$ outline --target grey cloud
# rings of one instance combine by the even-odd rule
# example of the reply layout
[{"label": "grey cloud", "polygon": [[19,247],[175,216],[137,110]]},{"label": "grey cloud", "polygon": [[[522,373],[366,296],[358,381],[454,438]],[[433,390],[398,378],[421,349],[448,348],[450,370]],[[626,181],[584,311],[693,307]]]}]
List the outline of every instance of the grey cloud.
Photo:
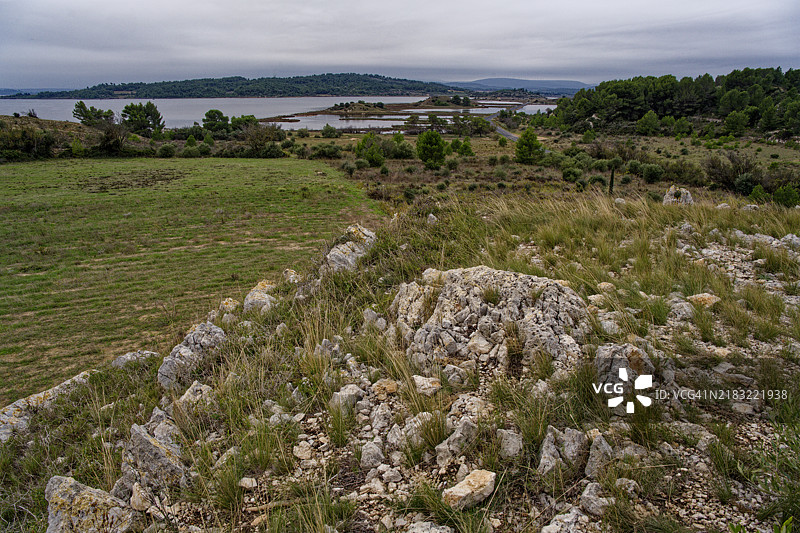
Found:
[{"label": "grey cloud", "polygon": [[463,2],[410,0],[394,4],[360,0],[286,2],[271,0],[186,1],[143,0],[136,3],[101,2],[92,0],[31,0],[16,2],[0,0],[0,86],[84,86],[107,81],[148,81],[240,75],[249,77],[351,71],[438,80],[463,80],[492,76],[572,78],[590,82],[639,74],[699,75],[707,71],[716,74],[747,66],[781,66],[785,69],[800,66],[796,51],[800,42],[793,26],[800,17],[800,8],[794,0],[766,0],[757,5],[748,0],[676,0],[665,2],[614,0],[547,3],[513,0],[499,6],[478,8]]}]

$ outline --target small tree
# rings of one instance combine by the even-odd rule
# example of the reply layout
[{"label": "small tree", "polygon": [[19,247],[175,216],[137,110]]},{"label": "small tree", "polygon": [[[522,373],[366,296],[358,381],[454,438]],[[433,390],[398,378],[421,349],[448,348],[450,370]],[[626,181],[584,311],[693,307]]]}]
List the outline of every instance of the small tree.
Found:
[{"label": "small tree", "polygon": [[644,135],[655,135],[660,130],[660,123],[657,115],[653,110],[649,110],[637,123],[636,128],[637,133]]},{"label": "small tree", "polygon": [[533,164],[541,160],[545,152],[543,147],[538,140],[533,128],[529,126],[522,134],[516,143],[515,154],[517,162],[523,164]]},{"label": "small tree", "polygon": [[459,155],[467,157],[470,156],[474,156],[475,154],[471,146],[470,138],[466,138],[461,144],[458,149],[457,152]]},{"label": "small tree", "polygon": [[445,142],[437,131],[429,130],[424,132],[418,137],[416,145],[418,157],[428,166],[437,166],[443,164],[445,159]]},{"label": "small tree", "polygon": [[321,132],[322,138],[337,138],[341,136],[341,132],[334,127],[327,124],[322,128]]},{"label": "small tree", "polygon": [[113,122],[114,118],[114,114],[112,110],[106,110],[98,109],[93,106],[89,107],[82,101],[77,101],[74,107],[73,115],[79,122],[85,125],[94,127],[99,125],[102,122]]},{"label": "small tree", "polygon": [[229,118],[222,113],[222,111],[216,109],[212,109],[207,111],[202,121],[203,123],[203,127],[208,130],[213,132],[220,131],[227,131],[229,127]]}]

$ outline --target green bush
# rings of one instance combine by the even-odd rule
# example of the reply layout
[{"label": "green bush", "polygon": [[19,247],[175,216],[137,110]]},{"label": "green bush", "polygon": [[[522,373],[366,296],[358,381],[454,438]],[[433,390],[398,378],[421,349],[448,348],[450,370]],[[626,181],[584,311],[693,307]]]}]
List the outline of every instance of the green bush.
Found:
[{"label": "green bush", "polygon": [[170,143],[167,143],[160,146],[157,152],[158,157],[163,158],[170,158],[175,156],[177,151],[176,146]]},{"label": "green bush", "polygon": [[188,135],[190,136],[186,139],[185,144],[188,147],[193,147],[197,145],[197,143],[196,138],[192,135]]},{"label": "green bush", "polygon": [[199,149],[195,146],[186,146],[183,150],[180,157],[189,158],[197,158],[201,156]]},{"label": "green bush", "polygon": [[773,200],[780,205],[787,207],[793,207],[796,205],[800,204],[800,194],[790,185],[785,185],[776,190],[773,196]]},{"label": "green bush", "polygon": [[317,145],[312,148],[310,159],[336,159],[341,158],[341,148],[332,142],[328,144]]},{"label": "green bush", "polygon": [[641,171],[642,163],[639,161],[634,159],[628,162],[628,172],[635,175],[641,175],[642,169]]},{"label": "green bush", "polygon": [[641,171],[643,179],[648,183],[655,183],[661,180],[664,173],[664,168],[657,164],[641,164]]},{"label": "green bush", "polygon": [[211,155],[211,148],[208,144],[204,143],[201,143],[197,148],[197,149],[201,156],[207,156]]},{"label": "green bush", "polygon": [[306,128],[301,128],[297,130],[297,136],[300,138],[308,138],[310,134],[309,135],[309,130]]},{"label": "green bush", "polygon": [[765,203],[771,200],[772,198],[770,194],[766,192],[761,184],[757,184],[752,190],[748,197],[752,201],[756,203]]},{"label": "green bush", "polygon": [[341,132],[333,126],[327,124],[321,129],[321,134],[323,138],[337,138],[341,136]]},{"label": "green bush", "polygon": [[445,162],[445,143],[440,134],[435,131],[429,130],[424,132],[418,137],[416,145],[417,153],[418,157],[428,166],[433,167],[437,167]]},{"label": "green bush", "polygon": [[570,182],[575,182],[582,176],[582,172],[579,168],[569,167],[562,170],[562,176],[565,181]]},{"label": "green bush", "polygon": [[369,166],[369,162],[367,160],[363,159],[356,159],[355,164],[356,168],[359,170],[370,167]]}]

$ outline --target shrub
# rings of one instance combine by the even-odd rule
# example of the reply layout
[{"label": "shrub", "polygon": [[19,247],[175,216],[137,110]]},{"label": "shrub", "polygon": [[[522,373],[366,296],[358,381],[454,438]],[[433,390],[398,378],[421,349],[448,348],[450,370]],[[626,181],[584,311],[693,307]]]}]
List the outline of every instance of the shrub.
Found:
[{"label": "shrub", "polygon": [[498,140],[498,145],[501,147],[506,147],[507,145],[507,141],[506,137],[501,136]]},{"label": "shrub", "polygon": [[214,145],[214,140],[213,136],[211,132],[207,132],[204,137],[203,142],[205,145],[212,146]]},{"label": "shrub", "polygon": [[582,171],[579,169],[573,167],[569,167],[562,170],[562,176],[565,181],[570,182],[574,182],[578,180],[582,175]]},{"label": "shrub", "polygon": [[337,159],[341,157],[341,148],[332,142],[328,144],[317,145],[312,148],[310,157],[313,159]]},{"label": "shrub", "polygon": [[369,163],[367,160],[363,159],[356,159],[355,164],[356,168],[360,170],[369,167]]},{"label": "shrub", "polygon": [[189,136],[186,140],[185,145],[188,147],[193,147],[197,145],[197,143],[196,139],[193,135],[189,135]]},{"label": "shrub", "polygon": [[773,196],[774,201],[780,205],[787,207],[793,207],[800,203],[800,194],[790,185],[785,185],[776,190]]},{"label": "shrub", "polygon": [[498,160],[497,156],[490,156],[487,161],[490,166],[494,166],[498,164]]},{"label": "shrub", "polygon": [[195,146],[186,146],[181,153],[181,157],[188,158],[196,158],[201,156],[199,149]]},{"label": "shrub", "polygon": [[337,129],[330,125],[326,123],[326,125],[322,128],[321,132],[322,138],[337,138],[341,136],[341,132]]},{"label": "shrub", "polygon": [[474,156],[475,154],[471,146],[471,142],[467,137],[461,144],[457,151],[459,155],[466,157]]},{"label": "shrub", "polygon": [[[734,188],[736,192],[745,196],[750,195],[753,191],[757,184],[760,186],[755,180],[752,173],[743,173],[736,178],[734,182]],[[763,192],[763,186],[762,189]]]},{"label": "shrub", "polygon": [[301,128],[297,130],[297,136],[300,138],[308,138],[310,134],[309,135],[309,130],[306,128]]},{"label": "shrub", "polygon": [[544,148],[538,140],[533,128],[529,126],[522,134],[517,141],[515,151],[515,156],[518,163],[525,164],[533,164],[539,162],[545,154]]},{"label": "shrub", "polygon": [[450,159],[446,161],[446,166],[449,170],[454,171],[458,168],[458,160],[456,159]]},{"label": "shrub", "polygon": [[157,152],[158,157],[163,158],[170,158],[175,156],[177,151],[176,146],[170,143],[167,143],[160,146]]},{"label": "shrub", "polygon": [[641,175],[642,170],[641,169],[642,165],[640,161],[634,159],[628,162],[628,172],[635,175]]},{"label": "shrub", "polygon": [[660,165],[656,164],[641,164],[641,171],[643,179],[648,183],[655,183],[661,180],[664,173],[664,169]]},{"label": "shrub", "polygon": [[756,203],[764,203],[770,201],[772,198],[770,194],[766,192],[761,184],[757,184],[752,190],[748,197],[752,201]]},{"label": "shrub", "polygon": [[201,156],[209,156],[211,153],[211,148],[208,144],[204,143],[201,143],[197,148],[197,149]]}]

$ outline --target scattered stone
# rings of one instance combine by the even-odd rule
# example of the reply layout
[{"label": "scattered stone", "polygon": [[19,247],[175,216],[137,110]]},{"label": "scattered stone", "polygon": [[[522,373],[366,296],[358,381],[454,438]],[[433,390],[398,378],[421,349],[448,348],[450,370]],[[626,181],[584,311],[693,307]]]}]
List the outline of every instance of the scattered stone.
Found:
[{"label": "scattered stone", "polygon": [[474,440],[477,435],[478,427],[465,415],[460,421],[454,432],[446,439],[435,447],[437,454],[437,463],[440,467],[444,467],[451,461],[453,457],[458,456],[468,444]]},{"label": "scattered stone", "polygon": [[226,313],[233,313],[241,306],[240,302],[234,299],[229,297],[224,299],[220,304],[219,309],[219,313],[225,314]]},{"label": "scattered stone", "polygon": [[417,375],[413,375],[412,378],[414,382],[417,392],[425,396],[431,397],[437,393],[442,387],[441,382],[438,378],[432,377],[425,377]]},{"label": "scattered stone", "polygon": [[608,282],[601,282],[597,284],[597,289],[602,292],[609,293],[613,292],[617,289],[616,288],[612,283]]},{"label": "scattered stone", "polygon": [[748,204],[740,208],[744,211],[754,211],[759,209],[759,206],[756,204]]},{"label": "scattered stone", "polygon": [[431,522],[426,521],[424,522],[416,522],[410,525],[406,533],[453,533],[453,529],[447,526],[440,526],[435,524]]},{"label": "scattered stone", "polygon": [[137,511],[142,512],[146,511],[152,504],[150,496],[146,490],[137,482],[132,485],[132,493],[130,499],[130,504],[131,508]]},{"label": "scattered stone", "polygon": [[244,477],[238,481],[238,486],[246,490],[252,490],[257,488],[258,484],[256,479],[249,477]]},{"label": "scattered stone", "polygon": [[608,443],[602,435],[598,435],[593,440],[590,448],[585,473],[588,478],[592,479],[596,479],[601,470],[613,457],[613,449]]},{"label": "scattered stone", "polygon": [[730,205],[726,203],[719,203],[715,208],[719,210],[726,209],[730,209]]},{"label": "scattered stone", "polygon": [[427,218],[427,223],[431,225],[434,225],[438,223],[438,218],[432,213],[430,213]]},{"label": "scattered stone", "polygon": [[583,511],[598,518],[603,516],[604,513],[607,506],[615,503],[615,499],[611,498],[601,497],[602,489],[601,485],[595,481],[587,485],[580,497],[580,506]]},{"label": "scattered stone", "polygon": [[568,508],[566,512],[556,515],[549,524],[541,529],[539,533],[576,533],[583,530],[581,526],[589,522],[588,517],[577,507],[572,506]]},{"label": "scattered stone", "polygon": [[292,452],[294,456],[301,460],[308,460],[312,458],[313,454],[313,450],[310,444],[306,441],[300,441],[297,445],[293,446]]},{"label": "scattered stone", "polygon": [[523,451],[523,437],[518,433],[503,429],[498,429],[497,434],[500,441],[500,449],[499,454],[501,458],[506,459],[517,457]]},{"label": "scattered stone", "polygon": [[131,363],[143,361],[155,357],[161,357],[158,353],[150,351],[141,351],[130,352],[118,357],[112,361],[111,366],[118,368],[122,368]]},{"label": "scattered stone", "polygon": [[385,461],[385,457],[380,447],[375,442],[367,442],[362,448],[360,465],[363,470],[368,470],[377,467]]},{"label": "scattered stone", "polygon": [[283,279],[288,282],[293,284],[297,284],[301,282],[302,278],[295,270],[286,268],[283,272]]},{"label": "scattered stone", "polygon": [[483,501],[490,496],[494,489],[495,485],[496,473],[484,470],[474,470],[462,481],[453,487],[444,490],[442,494],[443,501],[455,509],[460,510],[471,507]]},{"label": "scattered stone", "polygon": [[332,409],[342,409],[347,411],[351,411],[355,407],[356,403],[364,397],[364,391],[356,385],[352,384],[344,385],[338,392],[334,392],[328,405]]},{"label": "scattered stone", "polygon": [[686,299],[696,307],[709,308],[713,306],[721,300],[721,298],[715,295],[708,293],[701,293],[686,297],[688,298]]}]

